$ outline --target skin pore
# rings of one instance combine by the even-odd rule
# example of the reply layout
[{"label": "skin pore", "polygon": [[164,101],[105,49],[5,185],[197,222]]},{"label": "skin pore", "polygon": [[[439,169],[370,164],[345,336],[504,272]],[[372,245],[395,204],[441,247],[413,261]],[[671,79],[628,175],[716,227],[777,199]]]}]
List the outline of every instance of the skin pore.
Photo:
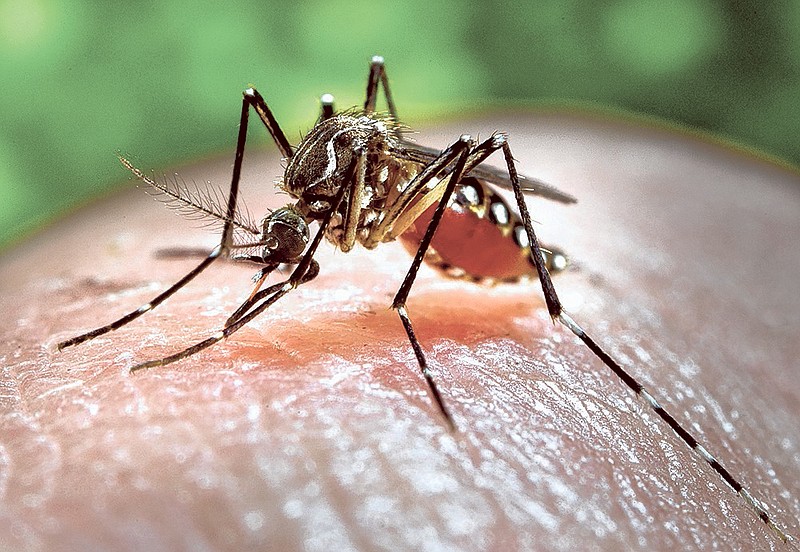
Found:
[{"label": "skin pore", "polygon": [[[111,321],[145,303],[188,271],[199,259],[158,259],[154,253],[167,247],[214,247],[214,234],[199,230],[135,190],[79,210],[0,258],[3,323],[0,428],[0,549],[186,549],[365,550],[786,548],[735,493],[567,330],[549,321],[538,283],[488,288],[445,279],[424,267],[409,297],[408,312],[459,431],[449,432],[427,393],[397,314],[388,308],[411,260],[398,243],[343,254],[324,244],[317,256],[322,272],[226,341],[179,363],[128,375],[130,365],[174,352],[211,335],[249,293],[254,267],[220,261],[161,306],[119,330],[59,353],[55,343]],[[675,133],[564,115],[502,115],[489,120],[464,122],[413,136],[422,144],[445,147],[465,131],[484,138],[497,129],[506,130],[521,173],[541,178],[578,197],[579,204],[569,207],[533,198],[529,202],[541,241],[558,245],[572,257],[574,267],[554,281],[565,308],[747,487],[791,537],[800,537],[800,444],[797,428],[800,307],[797,278],[800,267],[800,178],[784,169]],[[282,173],[277,153],[245,153],[242,196],[255,218],[290,201],[271,184]],[[184,180],[229,184],[231,158],[179,171]]]}]

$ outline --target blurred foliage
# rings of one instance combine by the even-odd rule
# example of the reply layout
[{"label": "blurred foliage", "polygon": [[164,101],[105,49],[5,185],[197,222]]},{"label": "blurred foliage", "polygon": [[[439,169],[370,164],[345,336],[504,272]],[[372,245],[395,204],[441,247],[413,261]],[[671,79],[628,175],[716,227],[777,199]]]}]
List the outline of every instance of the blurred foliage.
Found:
[{"label": "blurred foliage", "polygon": [[[117,150],[132,154],[143,168],[158,168],[203,155],[233,150],[242,88],[256,83],[292,140],[315,122],[320,92],[333,92],[340,106],[357,105],[362,99],[368,60],[375,52],[384,55],[400,113],[413,127],[434,124],[436,119],[511,104],[524,107],[582,102],[656,116],[711,132],[795,163],[800,161],[794,138],[800,113],[800,2],[790,1],[646,0],[509,2],[411,1],[406,2],[252,1],[198,4],[185,1],[108,3],[82,0],[0,0],[0,244],[128,178],[113,156]],[[268,143],[265,133],[257,133],[256,143]]]}]

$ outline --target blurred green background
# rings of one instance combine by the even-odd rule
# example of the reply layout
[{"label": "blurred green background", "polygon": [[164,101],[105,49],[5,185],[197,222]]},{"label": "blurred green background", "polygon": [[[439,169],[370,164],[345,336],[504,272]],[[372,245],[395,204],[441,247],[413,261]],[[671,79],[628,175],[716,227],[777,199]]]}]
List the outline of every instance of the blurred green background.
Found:
[{"label": "blurred green background", "polygon": [[[142,168],[156,170],[206,155],[233,151],[242,89],[254,83],[266,97],[292,142],[317,118],[319,93],[332,92],[341,108],[362,102],[368,59],[376,52],[385,56],[393,90],[403,121],[415,127],[433,125],[439,120],[499,107],[532,108],[557,105],[619,109],[661,118],[700,129],[798,164],[800,151],[795,144],[800,116],[800,11],[799,1],[641,0],[511,2],[413,1],[406,2],[246,1],[200,4],[183,1],[117,3],[80,0],[0,0],[0,244],[6,244],[68,208],[86,201],[113,186],[124,186],[128,176],[113,156],[117,150],[133,155]],[[250,143],[267,144],[265,132]]]}]

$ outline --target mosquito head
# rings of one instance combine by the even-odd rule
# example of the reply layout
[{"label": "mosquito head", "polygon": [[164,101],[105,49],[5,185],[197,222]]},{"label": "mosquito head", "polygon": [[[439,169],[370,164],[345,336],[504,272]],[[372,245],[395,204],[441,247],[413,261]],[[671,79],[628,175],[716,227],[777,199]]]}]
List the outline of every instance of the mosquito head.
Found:
[{"label": "mosquito head", "polygon": [[274,262],[290,262],[298,258],[304,252],[309,240],[309,230],[306,220],[292,204],[271,212],[262,222],[262,240],[265,245],[262,254],[263,260]]},{"label": "mosquito head", "polygon": [[392,123],[377,116],[346,113],[336,115],[319,123],[309,132],[298,146],[286,169],[282,185],[286,192],[299,199],[298,208],[311,219],[320,219],[330,210],[332,201],[341,188],[350,184],[346,180],[347,174],[358,151],[365,151],[369,154],[380,154],[386,152],[394,140]]}]

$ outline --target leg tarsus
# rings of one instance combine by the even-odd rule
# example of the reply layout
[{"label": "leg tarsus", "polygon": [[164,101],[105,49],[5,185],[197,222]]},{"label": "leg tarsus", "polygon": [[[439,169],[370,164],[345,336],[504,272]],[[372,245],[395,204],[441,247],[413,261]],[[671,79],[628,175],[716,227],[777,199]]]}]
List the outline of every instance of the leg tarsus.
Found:
[{"label": "leg tarsus", "polygon": [[216,260],[222,256],[225,250],[223,246],[219,245],[200,263],[192,270],[170,287],[147,303],[132,311],[120,318],[106,325],[56,344],[59,352],[68,347],[80,344],[115,330],[129,323],[158,306],[202,272]]},{"label": "leg tarsus", "polygon": [[437,387],[428,367],[426,357],[416,336],[406,310],[405,305],[399,305],[394,307],[398,314],[412,346],[422,374],[426,381],[430,393],[443,416],[450,430],[455,431],[456,427],[453,419]]},{"label": "leg tarsus", "polygon": [[684,443],[695,452],[735,491],[740,495],[761,521],[765,523],[783,542],[788,542],[788,537],[777,525],[766,510],[749,492],[714,456],[661,405],[649,391],[632,376],[609,354],[576,322],[564,311],[544,262],[540,246],[532,226],[532,222],[523,197],[510,147],[507,140],[503,140],[502,147],[514,194],[530,243],[532,257],[536,267],[547,305],[549,313],[553,320],[561,323],[582,341],[590,351],[630,389],[645,401],[658,417],[669,426]]},{"label": "leg tarsus", "polygon": [[[228,318],[225,323],[225,327],[233,325],[239,320],[255,305],[267,296],[274,292],[271,287],[260,291],[258,290],[272,270],[261,272],[257,279],[255,287],[246,301],[232,314]],[[305,274],[297,283],[294,287],[307,283],[314,279],[319,273],[319,264],[313,259]],[[286,283],[291,283],[291,280],[286,280],[282,285]]]},{"label": "leg tarsus", "polygon": [[497,135],[502,137],[502,148],[517,205],[530,243],[530,253],[535,265],[548,309],[549,314],[554,321],[558,318],[562,311],[562,307],[556,291],[548,272],[538,239],[533,229],[532,221],[519,184],[519,179],[510,147],[504,135]]}]

